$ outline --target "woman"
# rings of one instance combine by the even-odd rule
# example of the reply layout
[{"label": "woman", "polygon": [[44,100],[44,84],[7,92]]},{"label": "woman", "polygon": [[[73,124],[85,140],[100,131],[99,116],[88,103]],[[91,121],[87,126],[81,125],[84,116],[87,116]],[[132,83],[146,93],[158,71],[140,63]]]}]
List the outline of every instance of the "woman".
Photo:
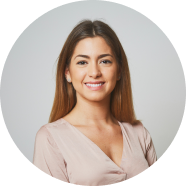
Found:
[{"label": "woman", "polygon": [[155,150],[149,133],[140,121],[136,120],[133,105],[130,76],[127,60],[126,56],[121,44],[114,31],[106,24],[100,21],[95,21],[85,20],[78,24],[72,31],[68,37],[59,56],[57,68],[56,81],[56,91],[53,106],[48,124],[43,125],[37,133],[35,141],[34,158],[33,163],[39,168],[48,174],[63,181],[80,185],[107,185],[123,181],[132,177],[143,171],[153,164],[157,159]]}]

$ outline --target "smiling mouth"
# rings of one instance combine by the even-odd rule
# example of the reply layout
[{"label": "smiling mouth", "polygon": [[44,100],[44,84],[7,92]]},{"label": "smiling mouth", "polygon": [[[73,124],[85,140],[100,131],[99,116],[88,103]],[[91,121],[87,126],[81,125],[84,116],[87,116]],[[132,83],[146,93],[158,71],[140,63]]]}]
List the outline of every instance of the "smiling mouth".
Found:
[{"label": "smiling mouth", "polygon": [[85,85],[89,84],[90,85],[97,85],[101,84],[102,85],[106,83],[104,82],[102,83],[97,83],[99,84],[91,83],[85,83]]}]

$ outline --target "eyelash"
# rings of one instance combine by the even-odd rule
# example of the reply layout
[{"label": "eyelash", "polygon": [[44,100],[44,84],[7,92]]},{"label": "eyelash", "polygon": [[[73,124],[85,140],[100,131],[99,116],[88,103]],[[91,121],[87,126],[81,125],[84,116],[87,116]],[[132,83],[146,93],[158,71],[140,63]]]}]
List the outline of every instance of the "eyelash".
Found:
[{"label": "eyelash", "polygon": [[[104,60],[100,62],[102,62],[106,61],[108,62],[104,64],[112,63],[112,62],[108,60]],[[85,63],[87,63],[85,61],[81,61],[76,64]],[[85,64],[80,64],[83,65]]]}]

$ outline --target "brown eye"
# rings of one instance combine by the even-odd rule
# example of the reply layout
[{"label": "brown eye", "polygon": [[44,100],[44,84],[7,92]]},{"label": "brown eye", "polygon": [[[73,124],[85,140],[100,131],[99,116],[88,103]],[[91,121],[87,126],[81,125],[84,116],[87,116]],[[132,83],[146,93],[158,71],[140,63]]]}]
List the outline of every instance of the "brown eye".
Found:
[{"label": "brown eye", "polygon": [[101,64],[103,61],[104,64],[113,63],[111,61],[107,60],[103,60],[102,62],[101,60]]},{"label": "brown eye", "polygon": [[78,62],[77,64],[83,65],[87,62],[83,61]]},{"label": "brown eye", "polygon": [[[102,62],[101,60],[101,64],[103,62],[106,64],[111,63],[113,63],[111,61],[107,60],[103,60]],[[76,64],[79,64],[84,65],[85,62],[86,63],[85,61],[80,61]],[[107,63],[105,63],[105,62],[106,62]],[[82,64],[82,63],[83,63],[83,64]]]}]

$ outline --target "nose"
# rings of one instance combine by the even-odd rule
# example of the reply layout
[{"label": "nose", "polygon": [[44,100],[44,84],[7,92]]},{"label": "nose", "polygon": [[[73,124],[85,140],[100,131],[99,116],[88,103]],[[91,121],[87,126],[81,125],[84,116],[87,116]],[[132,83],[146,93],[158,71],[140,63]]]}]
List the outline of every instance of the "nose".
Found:
[{"label": "nose", "polygon": [[96,63],[92,63],[88,68],[88,73],[89,77],[96,78],[101,76],[101,71],[99,65]]}]

